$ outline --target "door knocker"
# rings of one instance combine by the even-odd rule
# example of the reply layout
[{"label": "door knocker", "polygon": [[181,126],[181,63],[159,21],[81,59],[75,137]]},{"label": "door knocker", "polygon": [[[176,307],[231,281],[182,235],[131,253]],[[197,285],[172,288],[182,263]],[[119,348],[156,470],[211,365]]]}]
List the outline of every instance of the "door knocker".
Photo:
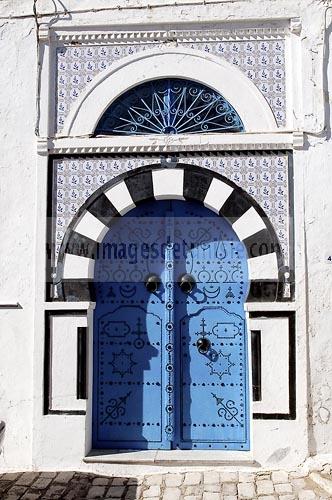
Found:
[{"label": "door knocker", "polygon": [[150,274],[146,277],[145,282],[145,286],[148,292],[152,293],[156,293],[160,285],[161,281],[160,277],[155,274]]},{"label": "door knocker", "polygon": [[194,278],[192,275],[188,274],[185,274],[180,277],[179,282],[180,289],[185,293],[188,294],[192,291],[195,286],[196,283]]},{"label": "door knocker", "polygon": [[207,354],[210,348],[211,343],[210,342],[207,338],[203,337],[201,338],[199,338],[196,343],[197,348],[200,354]]}]

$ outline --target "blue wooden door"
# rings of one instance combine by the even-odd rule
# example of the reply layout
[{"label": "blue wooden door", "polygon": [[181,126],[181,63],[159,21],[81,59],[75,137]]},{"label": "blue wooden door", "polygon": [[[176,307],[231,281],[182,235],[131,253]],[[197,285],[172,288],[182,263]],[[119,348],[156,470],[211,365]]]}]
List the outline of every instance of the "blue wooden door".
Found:
[{"label": "blue wooden door", "polygon": [[[165,290],[164,283],[165,267],[164,256],[159,251],[166,239],[164,218],[165,206],[157,203],[145,205],[130,212],[127,216],[117,219],[101,244],[95,270],[96,309],[94,315],[94,381],[93,438],[94,446],[98,448],[118,448],[157,449],[170,448],[171,442],[165,437],[165,423],[164,410],[166,403],[165,386],[165,338],[163,334],[165,314]],[[149,292],[144,284],[148,275],[154,275],[160,277],[160,283],[156,292]]]},{"label": "blue wooden door", "polygon": [[97,448],[150,449],[249,449],[248,381],[247,376],[247,344],[243,303],[247,295],[248,281],[245,250],[227,221],[196,203],[185,201],[158,201],[146,203],[116,221],[100,246],[95,272],[96,307],[94,317],[94,368],[93,445]]},{"label": "blue wooden door", "polygon": [[245,323],[244,304],[248,291],[247,257],[245,247],[237,238],[229,223],[206,208],[189,203],[184,203],[174,210],[182,216],[175,219],[175,241],[185,246],[184,252],[175,262],[175,274],[179,283],[186,274],[188,280],[192,279],[190,290],[175,286],[176,320],[176,328],[178,339],[176,371],[178,375],[176,411],[177,416],[175,446],[184,449],[220,449],[249,450],[248,380],[247,379],[247,341]]}]

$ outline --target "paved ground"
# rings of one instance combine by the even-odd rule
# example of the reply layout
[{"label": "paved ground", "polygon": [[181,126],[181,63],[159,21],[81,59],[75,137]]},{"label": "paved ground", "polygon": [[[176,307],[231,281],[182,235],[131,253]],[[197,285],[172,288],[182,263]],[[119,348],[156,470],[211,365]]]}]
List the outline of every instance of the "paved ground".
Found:
[{"label": "paved ground", "polygon": [[101,498],[105,499],[180,500],[240,500],[244,499],[275,500],[315,500],[332,499],[332,495],[320,488],[312,478],[298,472],[277,471],[273,472],[219,472],[211,470],[207,472],[193,472],[145,476],[136,478],[126,478],[97,476],[92,474],[69,472],[45,472],[37,473],[29,472],[4,474],[0,475],[0,500],[13,500],[20,499],[29,500],[46,499],[50,500],[63,499],[68,500]]}]

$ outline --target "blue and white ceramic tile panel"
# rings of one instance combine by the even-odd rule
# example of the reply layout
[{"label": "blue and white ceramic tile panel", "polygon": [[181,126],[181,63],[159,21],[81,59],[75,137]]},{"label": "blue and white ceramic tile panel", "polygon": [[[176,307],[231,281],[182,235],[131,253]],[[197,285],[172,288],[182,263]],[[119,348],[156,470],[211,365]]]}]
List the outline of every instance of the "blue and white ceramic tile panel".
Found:
[{"label": "blue and white ceramic tile panel", "polygon": [[[285,265],[289,265],[289,215],[288,156],[284,153],[273,153],[202,155],[180,155],[179,163],[191,164],[203,167],[218,172],[234,182],[248,192],[260,205],[266,213],[274,227],[282,248],[285,261]],[[80,207],[94,191],[113,178],[125,172],[147,165],[155,164],[160,162],[160,156],[145,157],[101,158],[95,157],[85,158],[81,157],[58,159],[54,159],[54,184],[53,191],[55,195],[53,212],[54,216],[54,253],[52,266],[56,264],[57,259],[63,237],[70,222]]]},{"label": "blue and white ceramic tile panel", "polygon": [[[275,115],[278,126],[284,127],[286,123],[285,59],[285,44],[283,39],[272,39],[263,40],[209,41],[201,41],[193,42],[178,41],[178,45],[207,52],[223,58],[234,65],[239,67],[258,87],[270,105]],[[56,127],[58,134],[62,129],[66,118],[74,102],[97,74],[109,67],[116,61],[126,56],[163,46],[160,42],[138,43],[126,43],[121,44],[93,45],[66,45],[56,48],[57,66]]]}]

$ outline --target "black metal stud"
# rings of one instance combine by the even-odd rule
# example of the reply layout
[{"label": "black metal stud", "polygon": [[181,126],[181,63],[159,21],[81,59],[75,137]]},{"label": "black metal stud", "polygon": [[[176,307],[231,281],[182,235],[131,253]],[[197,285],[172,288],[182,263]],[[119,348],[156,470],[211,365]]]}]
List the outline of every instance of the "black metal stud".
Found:
[{"label": "black metal stud", "polygon": [[196,344],[199,352],[201,354],[207,354],[210,348],[210,342],[207,338],[203,337],[198,339]]},{"label": "black metal stud", "polygon": [[155,274],[151,274],[147,276],[145,280],[145,286],[148,292],[153,293],[157,292],[161,282],[160,277]]},{"label": "black metal stud", "polygon": [[192,275],[188,274],[185,274],[180,277],[179,282],[180,289],[185,293],[188,294],[192,291],[196,283],[194,278]]}]

